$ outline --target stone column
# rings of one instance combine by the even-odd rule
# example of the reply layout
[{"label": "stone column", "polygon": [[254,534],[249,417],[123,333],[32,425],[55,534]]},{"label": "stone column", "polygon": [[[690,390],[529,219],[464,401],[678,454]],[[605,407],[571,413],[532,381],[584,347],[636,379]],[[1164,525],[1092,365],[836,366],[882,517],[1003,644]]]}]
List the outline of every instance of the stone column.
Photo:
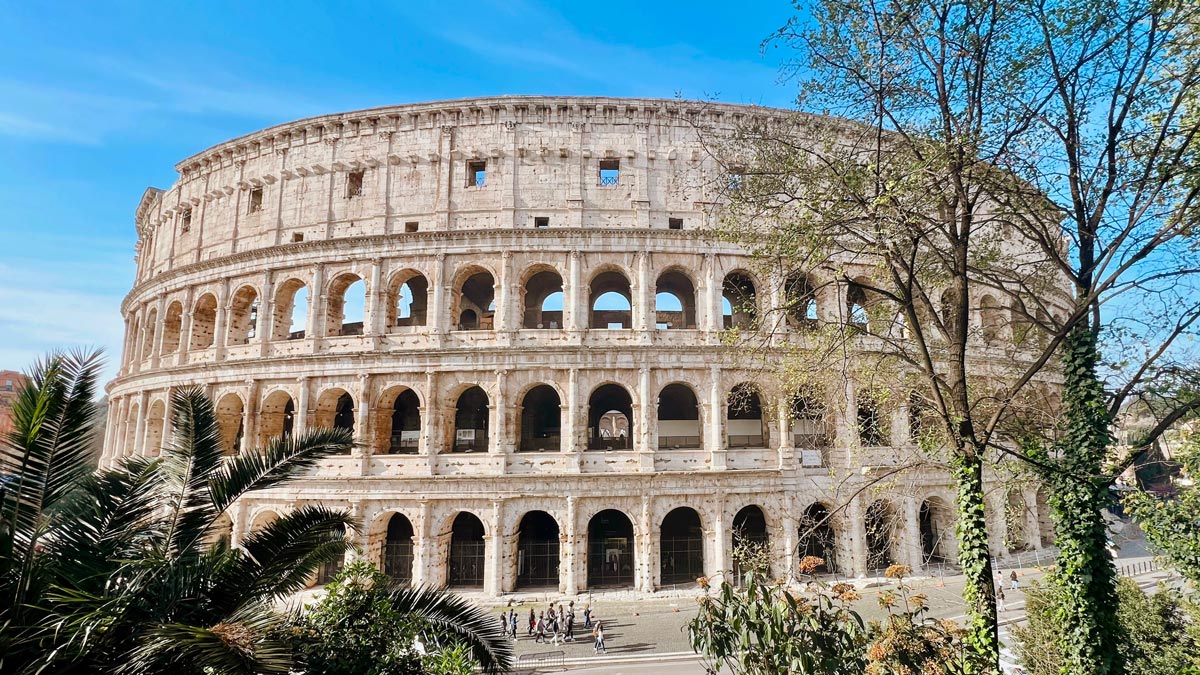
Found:
[{"label": "stone column", "polygon": [[581,299],[587,296],[581,282],[580,255],[579,251],[571,251],[569,255],[568,270],[568,278],[564,292],[564,325],[568,333],[568,338],[572,344],[579,344],[582,338],[581,330],[587,326],[589,321],[587,308],[582,307]]},{"label": "stone column", "polygon": [[353,500],[350,504],[350,510],[352,519],[359,530],[353,536],[353,543],[356,544],[345,552],[345,563],[349,564],[363,557],[367,544],[366,538],[368,537],[364,523],[365,508],[361,500]]},{"label": "stone column", "polygon": [[492,419],[489,428],[489,444],[488,453],[503,455],[507,453],[508,436],[507,431],[506,380],[507,370],[495,370],[496,382],[495,395],[489,406],[492,415]]},{"label": "stone column", "polygon": [[635,553],[637,560],[637,588],[643,592],[650,593],[655,590],[655,563],[658,558],[655,551],[651,513],[651,501],[649,495],[643,494],[641,500],[639,518],[639,532],[636,540],[639,550]]},{"label": "stone column", "polygon": [[725,501],[723,493],[718,492],[715,499],[715,507],[712,522],[711,540],[712,554],[711,558],[712,562],[711,574],[719,573],[724,574],[731,570],[728,546],[729,542],[725,514]]},{"label": "stone column", "polygon": [[296,405],[296,409],[293,424],[294,435],[300,435],[305,433],[312,428],[310,421],[310,387],[309,378],[305,377],[298,378],[299,388],[298,399]]},{"label": "stone column", "polygon": [[785,578],[789,583],[796,578],[796,570],[798,542],[798,524],[794,515],[795,511],[794,504],[789,494],[784,499],[784,510],[781,518],[783,554],[784,555],[783,566]]},{"label": "stone column", "polygon": [[255,329],[255,337],[260,346],[260,357],[269,357],[269,348],[271,341],[271,318],[274,309],[272,276],[270,271],[263,274],[262,293],[258,300],[258,314]]},{"label": "stone column", "polygon": [[165,321],[165,295],[160,295],[157,302],[157,308],[155,314],[157,325],[153,327],[154,331],[154,339],[152,347],[151,363],[151,367],[157,369],[159,366],[162,353]]},{"label": "stone column", "polygon": [[795,459],[796,453],[792,431],[791,408],[789,398],[786,394],[777,402],[777,416],[778,452],[779,470],[790,470],[794,468],[796,463]]},{"label": "stone column", "polygon": [[1026,526],[1027,532],[1026,537],[1031,547],[1035,549],[1039,549],[1043,548],[1042,541],[1040,514],[1038,510],[1037,495],[1035,489],[1030,488],[1023,490],[1022,494],[1025,505],[1024,513],[1026,520]]},{"label": "stone column", "polygon": [[494,292],[496,307],[494,329],[497,333],[505,333],[511,329],[511,321],[513,298],[510,287],[511,251],[505,250],[502,255],[498,278],[494,281]]},{"label": "stone column", "polygon": [[437,580],[431,569],[433,561],[432,548],[431,517],[429,504],[427,500],[423,499],[419,502],[418,521],[416,525],[414,553],[413,586],[430,585],[437,585]]},{"label": "stone column", "polygon": [[243,451],[249,448],[260,448],[259,437],[260,417],[259,413],[260,383],[252,379],[247,381],[247,393],[246,404],[243,410],[243,439],[242,443]]},{"label": "stone column", "polygon": [[371,262],[368,284],[369,284],[364,311],[364,322],[363,331],[364,335],[373,336],[386,332],[381,328],[383,318],[386,314],[384,303],[385,292],[382,286],[382,264],[380,258],[373,258]]},{"label": "stone column", "polygon": [[325,292],[324,269],[324,265],[317,265],[313,273],[313,282],[308,294],[308,308],[306,319],[305,337],[311,344],[312,353],[318,353],[318,339],[324,335],[324,321],[323,313]]},{"label": "stone column", "polygon": [[362,374],[359,379],[359,385],[356,398],[357,406],[355,413],[355,445],[352,451],[352,455],[359,456],[365,456],[373,454],[373,446],[374,436],[370,423],[371,417],[370,413],[372,404],[371,395],[371,379],[369,374]]},{"label": "stone column", "polygon": [[704,322],[701,327],[710,334],[710,341],[716,339],[715,333],[719,332],[723,329],[721,307],[721,281],[717,279],[717,260],[713,254],[708,253],[704,255],[704,266],[703,270],[704,290],[705,295],[702,303],[698,301],[698,305],[703,304],[705,309],[704,314]]},{"label": "stone column", "polygon": [[579,591],[578,568],[578,539],[576,522],[577,516],[577,498],[573,496],[567,496],[567,513],[563,532],[561,536],[561,547],[563,551],[561,572],[565,580],[563,591],[566,595],[571,596],[577,595]]},{"label": "stone column", "polygon": [[569,453],[573,456],[567,460],[565,470],[570,473],[579,473],[581,469],[582,452],[586,449],[586,441],[580,441],[586,424],[581,424],[581,404],[579,396],[579,368],[571,368],[568,374],[566,419],[563,428],[563,438],[562,449],[564,453]]},{"label": "stone column", "polygon": [[240,548],[241,541],[248,533],[246,520],[248,513],[248,509],[244,501],[240,499],[231,506],[231,528],[230,537],[231,547],[236,547]]},{"label": "stone column", "polygon": [[[650,428],[652,423],[650,379],[650,372],[648,367],[642,366],[638,372],[638,393],[639,401],[636,424],[635,450],[645,455],[650,455],[653,451],[651,444],[651,433]],[[653,456],[649,456],[649,467],[644,466],[647,461],[643,460],[643,470],[653,471]]]},{"label": "stone column", "polygon": [[148,399],[148,391],[142,390],[138,396],[139,405],[134,438],[135,448],[130,448],[126,449],[126,454],[132,454],[136,453],[144,455],[147,441],[145,436],[147,425],[146,426]]},{"label": "stone column", "polygon": [[726,470],[726,440],[723,433],[725,413],[724,407],[724,394],[721,377],[721,372],[718,366],[711,366],[710,371],[710,383],[708,407],[709,411],[708,420],[708,433],[707,446],[710,452],[710,470]]},{"label": "stone column", "polygon": [[900,562],[908,564],[915,572],[921,570],[924,566],[923,548],[921,539],[919,518],[920,504],[917,498],[912,496],[906,496],[903,503],[904,513],[903,527],[901,531],[901,541],[899,542],[902,554]]},{"label": "stone column", "polygon": [[214,331],[213,346],[216,351],[216,360],[220,361],[224,358],[227,341],[227,324],[230,307],[229,281],[227,277],[223,282],[219,294],[217,310],[214,325]]},{"label": "stone column", "polygon": [[640,333],[639,340],[643,343],[648,343],[651,337],[649,332],[654,329],[653,310],[653,282],[650,278],[650,257],[648,252],[642,251],[637,254],[636,261],[636,286],[634,290],[633,311],[634,329]]},{"label": "stone column", "polygon": [[856,496],[849,503],[847,507],[847,516],[845,527],[850,539],[850,557],[851,569],[854,575],[860,577],[865,577],[867,572],[867,556],[866,533],[863,507],[861,501],[861,497]]},{"label": "stone column", "polygon": [[448,309],[446,298],[446,291],[447,277],[445,253],[437,253],[433,276],[430,280],[430,305],[428,309],[426,322],[430,327],[434,346],[440,346],[442,337],[446,330]]},{"label": "stone column", "polygon": [[492,500],[492,507],[488,526],[486,571],[484,586],[484,592],[494,596],[503,592],[504,565],[503,544],[504,540],[502,522],[502,500]]},{"label": "stone column", "polygon": [[437,397],[435,377],[433,370],[427,370],[425,374],[425,386],[424,405],[420,412],[421,416],[421,435],[419,440],[418,455],[434,455],[438,450],[436,444]]},{"label": "stone column", "polygon": [[180,338],[179,349],[177,353],[176,365],[183,365],[187,363],[187,356],[191,346],[191,330],[194,296],[194,289],[190,286],[186,291],[184,296],[180,330]]}]

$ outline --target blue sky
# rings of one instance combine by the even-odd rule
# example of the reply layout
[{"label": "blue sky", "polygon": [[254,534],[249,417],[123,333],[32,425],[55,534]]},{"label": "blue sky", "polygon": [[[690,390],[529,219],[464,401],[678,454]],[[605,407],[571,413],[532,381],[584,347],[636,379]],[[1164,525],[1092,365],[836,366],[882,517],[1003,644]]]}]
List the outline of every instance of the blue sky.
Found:
[{"label": "blue sky", "polygon": [[564,94],[703,98],[781,106],[790,106],[794,88],[779,83],[775,53],[762,54],[759,43],[793,13],[787,0],[743,3],[713,2],[664,3],[611,1],[603,3],[496,2],[290,3],[200,2],[184,3],[88,2],[36,3],[0,1],[0,262],[0,367],[21,369],[48,348],[98,344],[117,360],[123,331],[118,305],[133,280],[133,211],[146,186],[168,187],[175,178],[174,163],[213,144],[280,122],[312,115],[389,104],[497,94]]}]

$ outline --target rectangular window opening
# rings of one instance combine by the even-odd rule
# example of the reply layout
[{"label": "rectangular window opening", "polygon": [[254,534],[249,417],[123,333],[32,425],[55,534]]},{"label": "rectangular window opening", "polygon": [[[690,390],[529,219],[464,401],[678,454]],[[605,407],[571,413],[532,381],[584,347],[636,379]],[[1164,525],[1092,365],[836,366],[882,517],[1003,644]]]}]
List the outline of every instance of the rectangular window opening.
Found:
[{"label": "rectangular window opening", "polygon": [[293,233],[291,239],[292,242],[295,243],[302,242],[304,239],[304,233]]},{"label": "rectangular window opening", "polygon": [[619,184],[620,168],[620,164],[619,160],[601,160],[599,163],[599,171],[600,185],[605,186],[612,186]]},{"label": "rectangular window opening", "polygon": [[668,218],[668,225],[669,229],[676,230],[683,230],[683,218]]},{"label": "rectangular window opening", "polygon": [[419,221],[409,221],[405,223],[405,233],[413,233],[418,232],[419,226]]},{"label": "rectangular window opening", "polygon": [[192,212],[190,208],[182,212],[180,228],[181,232],[185,233],[189,232],[192,220]]},{"label": "rectangular window opening", "polygon": [[549,217],[534,217],[534,228],[545,228],[549,227]]},{"label": "rectangular window opening", "polygon": [[346,198],[351,198],[363,196],[365,170],[350,171],[347,177]]},{"label": "rectangular window opening", "polygon": [[484,187],[486,183],[487,164],[486,160],[475,160],[467,162],[467,187]]},{"label": "rectangular window opening", "polygon": [[261,211],[263,207],[263,187],[253,187],[249,193],[249,212],[253,213]]}]

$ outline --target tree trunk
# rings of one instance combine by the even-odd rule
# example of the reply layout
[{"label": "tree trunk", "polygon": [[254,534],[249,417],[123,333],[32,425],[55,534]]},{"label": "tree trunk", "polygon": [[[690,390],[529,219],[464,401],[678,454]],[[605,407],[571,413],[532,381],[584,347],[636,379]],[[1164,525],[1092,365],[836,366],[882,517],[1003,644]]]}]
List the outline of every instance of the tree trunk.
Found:
[{"label": "tree trunk", "polygon": [[982,471],[982,454],[976,449],[969,449],[952,460],[952,470],[956,481],[958,515],[956,534],[958,538],[958,558],[965,577],[964,598],[967,615],[965,643],[966,651],[966,673],[973,675],[987,675],[999,672],[999,647],[995,593],[987,532]]}]

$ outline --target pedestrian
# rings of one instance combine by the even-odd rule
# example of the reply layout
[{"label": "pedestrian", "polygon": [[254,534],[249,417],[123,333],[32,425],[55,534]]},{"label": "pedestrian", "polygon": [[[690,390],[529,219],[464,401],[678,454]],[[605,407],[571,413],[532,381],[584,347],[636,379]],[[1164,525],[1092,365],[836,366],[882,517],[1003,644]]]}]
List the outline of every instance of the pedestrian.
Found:
[{"label": "pedestrian", "polygon": [[566,631],[564,639],[564,642],[569,641],[574,642],[573,629],[575,617],[573,612],[569,612],[567,615],[566,624]]},{"label": "pedestrian", "polygon": [[507,629],[508,623],[507,619],[506,614],[502,611],[500,615],[500,624],[502,636],[507,634]]},{"label": "pedestrian", "polygon": [[517,632],[518,620],[514,610],[510,611],[511,637],[515,640],[517,637]]},{"label": "pedestrian", "polygon": [[1006,612],[1006,598],[1003,587],[1002,587],[997,590],[996,596],[997,610],[998,614]]},{"label": "pedestrian", "polygon": [[1010,590],[1014,591],[1018,590],[1019,584],[1017,572],[1016,570],[1013,570],[1010,575]]},{"label": "pedestrian", "polygon": [[546,624],[543,612],[538,616],[535,628],[535,643],[544,643],[545,639],[545,634]]},{"label": "pedestrian", "polygon": [[530,611],[528,625],[527,637],[532,636],[535,629],[536,619],[534,610],[531,606]]},{"label": "pedestrian", "polygon": [[596,621],[593,631],[594,641],[594,653],[598,653],[602,652],[607,653],[605,642],[603,626],[601,621]]},{"label": "pedestrian", "polygon": [[591,613],[590,605],[586,605],[583,612],[584,620],[584,628],[588,629],[592,628],[592,624]]},{"label": "pedestrian", "polygon": [[550,627],[551,641],[552,645],[557,646],[559,643],[560,634],[559,636],[559,621],[557,617],[550,621]]}]

